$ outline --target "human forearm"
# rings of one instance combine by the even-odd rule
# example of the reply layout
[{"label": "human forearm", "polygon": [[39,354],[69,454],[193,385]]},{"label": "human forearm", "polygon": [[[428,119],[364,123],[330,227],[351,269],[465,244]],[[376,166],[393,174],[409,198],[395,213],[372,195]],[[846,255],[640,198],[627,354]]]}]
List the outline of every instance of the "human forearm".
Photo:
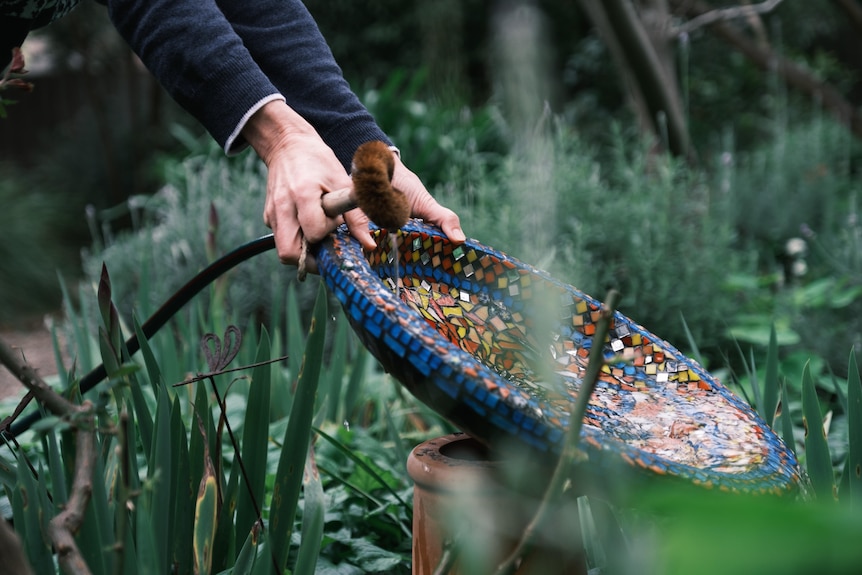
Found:
[{"label": "human forearm", "polygon": [[213,0],[107,0],[109,15],[116,28],[172,97],[200,121],[221,145],[225,146],[246,113],[262,100],[278,94],[278,90],[257,65],[239,37]]}]

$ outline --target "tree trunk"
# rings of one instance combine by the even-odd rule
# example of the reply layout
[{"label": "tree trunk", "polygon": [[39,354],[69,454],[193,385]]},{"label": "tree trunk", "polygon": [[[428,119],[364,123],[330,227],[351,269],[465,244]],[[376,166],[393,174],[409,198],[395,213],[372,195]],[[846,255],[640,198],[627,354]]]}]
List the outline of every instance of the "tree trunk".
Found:
[{"label": "tree trunk", "polygon": [[[601,3],[604,8],[609,28],[625,59],[648,111],[653,130],[666,144],[670,152],[678,156],[693,157],[681,99],[674,72],[673,59],[668,57],[666,36],[660,43],[665,54],[665,66],[656,45],[651,40],[644,23],[640,18],[630,0],[605,0]],[[595,9],[595,2],[591,8]]]}]

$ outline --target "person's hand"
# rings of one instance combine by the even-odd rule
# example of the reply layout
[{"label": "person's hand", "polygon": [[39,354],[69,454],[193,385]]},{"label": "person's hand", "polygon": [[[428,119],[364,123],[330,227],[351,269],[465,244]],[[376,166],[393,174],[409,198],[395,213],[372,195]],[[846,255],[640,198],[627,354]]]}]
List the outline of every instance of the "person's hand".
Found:
[{"label": "person's hand", "polygon": [[[351,180],[332,150],[322,140],[312,126],[281,101],[274,101],[267,104],[255,113],[244,128],[243,135],[263,160],[268,169],[266,198],[263,215],[264,222],[274,233],[277,253],[282,263],[296,265],[300,258],[303,237],[310,243],[319,242],[341,222],[341,218],[328,218],[322,209],[321,200],[322,194],[351,186]],[[306,265],[310,271],[316,270],[312,261],[307,261]]]},{"label": "person's hand", "polygon": [[[323,210],[321,200],[323,194],[351,187],[352,181],[331,149],[322,140],[312,126],[282,101],[275,101],[267,104],[255,113],[243,129],[243,136],[263,160],[268,169],[266,197],[263,216],[265,224],[273,230],[278,256],[284,264],[298,265],[302,249],[303,238],[309,243],[319,242],[342,221],[342,217],[328,218]],[[411,214],[441,228],[454,243],[462,243],[465,239],[457,215],[434,200],[418,177],[405,166],[395,154],[395,168],[392,181],[393,187],[405,193],[411,206]],[[367,216],[358,208],[345,213],[343,218],[353,236],[367,249],[374,249],[376,245],[369,231]],[[317,271],[313,260],[309,257],[304,264],[309,271]]]},{"label": "person's hand", "polygon": [[[411,207],[411,215],[424,220],[441,228],[450,240],[457,244],[465,241],[465,236],[460,226],[459,216],[451,210],[441,205],[431,196],[417,175],[408,169],[395,153],[395,168],[392,180],[392,186],[406,195]],[[369,219],[362,211],[357,209],[344,214],[344,218],[347,223],[352,235],[357,238],[366,249],[375,249],[375,243],[368,229]]]}]

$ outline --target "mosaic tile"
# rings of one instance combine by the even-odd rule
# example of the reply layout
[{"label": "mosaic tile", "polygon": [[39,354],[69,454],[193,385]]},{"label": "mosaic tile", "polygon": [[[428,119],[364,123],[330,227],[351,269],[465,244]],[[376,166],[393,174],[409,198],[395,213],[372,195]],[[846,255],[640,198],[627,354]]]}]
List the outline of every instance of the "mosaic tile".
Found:
[{"label": "mosaic tile", "polygon": [[[462,429],[488,445],[514,438],[542,452],[559,454],[573,403],[584,376],[601,305],[597,300],[533,267],[472,240],[455,247],[435,228],[414,219],[399,232],[394,249],[385,231],[374,231],[377,248],[366,253],[342,226],[318,248],[317,259],[321,275],[341,303],[356,333],[387,370],[418,398]],[[798,490],[801,478],[795,457],[757,414],[696,362],[620,313],[615,313],[607,341],[601,343],[606,361],[586,414],[582,434],[584,453],[592,460],[618,459],[648,472],[681,477],[698,484],[730,490],[783,493]]]}]

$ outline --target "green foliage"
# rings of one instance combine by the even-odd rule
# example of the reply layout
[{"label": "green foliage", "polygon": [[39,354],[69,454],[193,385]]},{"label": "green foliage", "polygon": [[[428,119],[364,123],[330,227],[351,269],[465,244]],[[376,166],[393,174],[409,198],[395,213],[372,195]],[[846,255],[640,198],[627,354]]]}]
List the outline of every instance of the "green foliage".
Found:
[{"label": "green foliage", "polygon": [[641,142],[618,132],[609,156],[601,149],[589,145],[562,120],[553,122],[547,136],[507,154],[498,166],[478,156],[471,157],[472,164],[448,184],[433,189],[439,200],[458,211],[467,234],[538,267],[594,296],[614,287],[624,295],[620,310],[674,343],[684,341],[679,316],[684,315],[699,342],[714,345],[733,306],[724,289],[724,280],[738,259],[731,249],[733,236],[722,199],[701,173],[670,158],[653,156]]},{"label": "green foliage", "polygon": [[[404,452],[383,447],[383,442],[416,432],[406,417],[417,408],[380,390],[385,381],[364,382],[370,374],[349,331],[337,326],[332,358],[323,356],[328,325],[346,325],[346,318],[327,309],[326,295],[320,282],[311,331],[289,345],[303,360],[298,374],[288,362],[265,363],[281,355],[279,342],[285,341],[284,324],[261,331],[257,346],[242,345],[232,367],[255,363],[256,367],[229,375],[199,378],[175,388],[201,361],[196,343],[204,332],[215,330],[210,318],[232,319],[231,314],[203,313],[204,303],[195,301],[189,319],[178,316],[172,329],[142,343],[141,358],[130,358],[124,350],[122,324],[113,299],[112,280],[103,272],[97,293],[98,313],[82,315],[69,307],[69,323],[85,324],[95,316],[100,324],[97,337],[86,324],[72,331],[95,347],[98,343],[110,378],[94,390],[99,422],[92,499],[78,538],[83,556],[94,573],[217,572],[232,568],[238,573],[256,573],[277,562],[303,573],[321,571],[409,573],[411,489],[402,460],[393,459]],[[44,526],[58,512],[70,486],[64,469],[74,469],[74,451],[58,450],[58,437],[72,430],[55,419],[40,427],[41,436],[25,435],[17,458],[2,454],[2,484],[11,502],[16,525],[27,525],[28,557],[41,574],[55,571]],[[358,412],[379,422],[350,432],[323,417],[331,409],[327,391],[336,392],[334,412],[351,418]],[[273,415],[271,390],[291,397],[289,415]],[[310,441],[312,417],[331,431],[315,431],[328,442]],[[441,432],[432,416],[422,426],[432,433]],[[52,473],[45,473],[43,463],[31,468],[23,459],[50,463]],[[295,292],[291,291],[285,308],[298,309]],[[397,410],[383,419],[374,414],[378,409]]]},{"label": "green foliage", "polygon": [[[115,300],[126,315],[134,309],[143,317],[147,317],[184,283],[218,256],[270,231],[263,225],[262,213],[266,181],[263,164],[252,153],[236,158],[226,158],[218,147],[207,140],[199,140],[177,127],[177,133],[195,147],[183,161],[167,161],[161,166],[167,183],[155,196],[131,198],[128,205],[136,224],[132,230],[114,232],[107,221],[104,233],[97,233],[92,249],[84,254],[84,270],[93,279],[104,261],[114,279]],[[224,297],[226,311],[237,317],[268,319],[273,299],[280,290],[288,289],[295,280],[295,269],[282,266],[273,253],[240,266],[216,284],[217,289],[203,296],[206,302],[211,297]],[[314,291],[300,284],[300,309],[309,310],[315,296]],[[158,281],[153,281],[149,270],[159,270]]]},{"label": "green foliage", "polygon": [[858,215],[858,166],[862,149],[838,126],[824,119],[810,124],[786,130],[773,144],[737,158],[727,152],[715,172],[717,187],[727,194],[732,209],[730,219],[738,234],[733,250],[749,260],[747,265],[738,267],[729,284],[740,297],[741,311],[728,322],[729,334],[741,341],[765,345],[771,325],[776,327],[780,344],[797,346],[823,359],[841,374],[846,366],[846,350],[862,343],[862,326],[858,320],[862,311],[862,277],[859,272],[862,235]]},{"label": "green foliage", "polygon": [[9,323],[25,318],[29,315],[56,309],[60,301],[60,291],[57,285],[57,272],[72,274],[76,273],[74,262],[75,252],[64,243],[64,233],[68,228],[71,218],[67,208],[50,195],[28,185],[24,172],[8,164],[2,164],[0,168],[0,202],[4,209],[0,212],[0,227],[3,231],[3,240],[0,246],[0,323]]}]

